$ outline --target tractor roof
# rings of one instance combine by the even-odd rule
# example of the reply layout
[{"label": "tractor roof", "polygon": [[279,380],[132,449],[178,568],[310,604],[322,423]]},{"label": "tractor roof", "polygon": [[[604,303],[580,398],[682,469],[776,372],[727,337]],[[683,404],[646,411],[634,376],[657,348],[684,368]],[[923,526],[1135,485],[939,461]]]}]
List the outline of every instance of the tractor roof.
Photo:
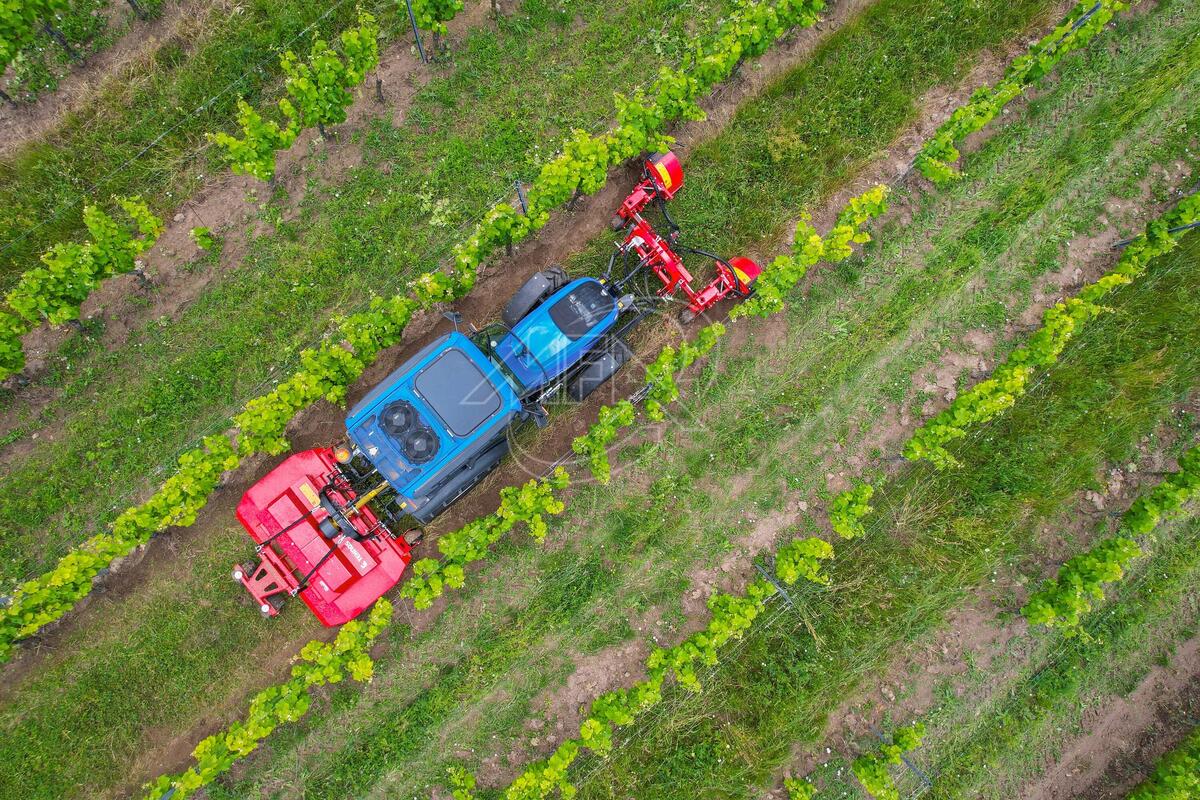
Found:
[{"label": "tractor roof", "polygon": [[413,498],[457,465],[458,461],[494,438],[498,429],[506,428],[521,406],[515,392],[499,371],[466,336],[456,332],[436,339],[398,368],[352,409],[345,423],[351,439],[381,473],[400,493]]}]

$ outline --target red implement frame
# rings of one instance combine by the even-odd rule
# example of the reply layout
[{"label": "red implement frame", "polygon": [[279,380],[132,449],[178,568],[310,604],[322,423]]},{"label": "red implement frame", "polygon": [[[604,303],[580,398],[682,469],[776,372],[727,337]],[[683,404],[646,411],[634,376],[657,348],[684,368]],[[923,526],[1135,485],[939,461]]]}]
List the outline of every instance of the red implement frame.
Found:
[{"label": "red implement frame", "polygon": [[641,265],[649,267],[664,285],[657,293],[664,298],[680,289],[690,301],[685,313],[694,318],[733,293],[744,298],[751,293],[754,282],[761,273],[761,268],[749,258],[737,257],[727,260],[712,255],[718,274],[699,290],[693,288],[693,278],[675,249],[678,234],[675,230],[667,237],[661,236],[641,214],[653,201],[661,204],[673,198],[683,184],[682,166],[674,154],[669,152],[653,156],[645,163],[644,178],[627,197],[612,221],[613,230],[626,230],[626,237],[620,248],[635,253]]},{"label": "red implement frame", "polygon": [[[236,511],[239,520],[256,543],[260,561],[255,568],[234,567],[234,578],[246,588],[265,615],[275,617],[284,598],[298,595],[325,626],[337,626],[354,618],[395,585],[411,559],[411,549],[404,537],[396,538],[367,507],[354,508],[355,493],[339,475],[331,449],[317,449],[298,453],[288,458],[245,493]],[[321,503],[322,493],[341,511],[354,530],[354,536],[342,531],[330,539],[321,531],[321,523],[332,516]]]}]

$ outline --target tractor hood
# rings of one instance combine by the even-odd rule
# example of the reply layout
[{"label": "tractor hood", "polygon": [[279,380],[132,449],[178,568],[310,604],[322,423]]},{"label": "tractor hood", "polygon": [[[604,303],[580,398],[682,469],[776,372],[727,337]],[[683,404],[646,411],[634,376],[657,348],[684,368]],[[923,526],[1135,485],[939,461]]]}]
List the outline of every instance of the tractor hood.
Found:
[{"label": "tractor hood", "polygon": [[388,376],[352,409],[345,423],[351,440],[387,481],[408,500],[410,509],[420,505],[422,496],[430,493],[478,450],[486,446],[508,427],[521,405],[509,382],[466,336],[456,332],[437,339]]}]

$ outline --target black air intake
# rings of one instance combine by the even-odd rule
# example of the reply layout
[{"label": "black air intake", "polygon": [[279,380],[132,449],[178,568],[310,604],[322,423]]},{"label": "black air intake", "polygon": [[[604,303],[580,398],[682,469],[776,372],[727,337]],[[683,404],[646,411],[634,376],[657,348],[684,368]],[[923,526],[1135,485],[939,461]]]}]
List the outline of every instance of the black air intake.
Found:
[{"label": "black air intake", "polygon": [[387,405],[379,415],[378,422],[383,431],[398,441],[402,441],[405,434],[420,422],[417,410],[406,400],[397,400]]},{"label": "black air intake", "polygon": [[407,459],[416,465],[425,464],[434,458],[439,449],[439,440],[433,430],[424,426],[412,429],[404,436],[402,442],[402,450]]}]

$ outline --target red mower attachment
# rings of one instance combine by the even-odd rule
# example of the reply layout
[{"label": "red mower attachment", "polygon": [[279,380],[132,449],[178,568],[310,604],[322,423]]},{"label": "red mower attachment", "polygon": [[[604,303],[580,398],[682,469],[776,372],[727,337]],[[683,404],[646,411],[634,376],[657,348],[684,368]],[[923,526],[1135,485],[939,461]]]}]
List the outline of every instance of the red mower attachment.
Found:
[{"label": "red mower attachment", "polygon": [[285,597],[298,595],[325,626],[338,626],[354,618],[394,586],[411,560],[411,545],[402,537],[397,539],[366,505],[386,484],[358,496],[339,470],[332,449],[324,448],[297,453],[287,459],[245,493],[237,509],[237,517],[257,545],[256,550],[262,561],[253,569],[236,566],[232,576],[247,589],[265,616],[276,616]]},{"label": "red mower attachment", "polygon": [[[638,257],[638,267],[649,267],[663,284],[657,295],[663,298],[681,289],[690,303],[681,315],[686,324],[730,295],[748,298],[762,270],[753,260],[741,256],[728,260],[708,252],[678,245],[679,230],[667,212],[665,204],[683,187],[683,171],[677,156],[669,152],[655,155],[645,162],[643,179],[627,197],[610,223],[614,231],[626,230],[625,240],[618,248],[623,252],[631,252]],[[693,288],[693,277],[685,267],[679,252],[695,253],[712,259],[716,266],[717,275],[699,290]],[[653,202],[662,212],[671,229],[668,236],[662,237],[641,214]]]}]

